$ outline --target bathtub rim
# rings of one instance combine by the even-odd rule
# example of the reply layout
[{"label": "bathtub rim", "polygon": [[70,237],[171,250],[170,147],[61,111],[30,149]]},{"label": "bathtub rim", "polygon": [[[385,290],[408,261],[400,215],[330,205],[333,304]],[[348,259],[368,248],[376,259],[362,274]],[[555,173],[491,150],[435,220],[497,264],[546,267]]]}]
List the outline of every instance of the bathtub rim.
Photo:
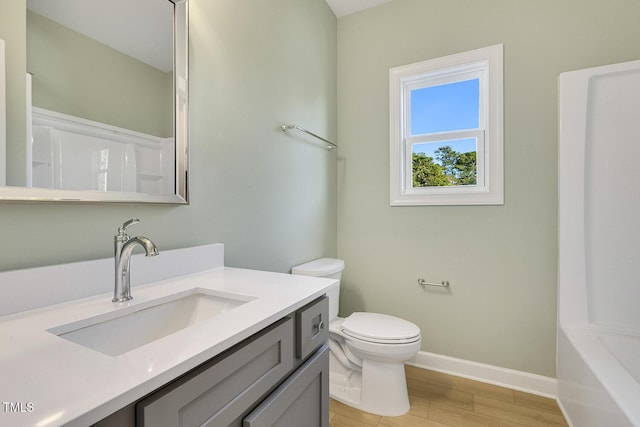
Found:
[{"label": "bathtub rim", "polygon": [[[637,401],[637,396],[640,396],[640,384],[598,337],[606,334],[601,328],[592,326],[580,327],[570,327],[561,325],[559,329],[558,338],[561,339],[559,332],[563,332],[569,343],[575,349],[579,356],[620,410],[632,425],[640,426],[640,407]],[[558,376],[558,382],[565,381],[559,371]],[[558,400],[562,401],[561,387],[559,387]]]}]

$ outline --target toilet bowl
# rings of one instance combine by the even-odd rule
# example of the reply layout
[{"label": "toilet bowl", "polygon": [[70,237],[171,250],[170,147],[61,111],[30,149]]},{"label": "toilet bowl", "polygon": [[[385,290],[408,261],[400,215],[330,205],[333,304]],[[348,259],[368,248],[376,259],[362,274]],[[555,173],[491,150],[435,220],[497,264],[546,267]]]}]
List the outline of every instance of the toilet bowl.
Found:
[{"label": "toilet bowl", "polygon": [[[404,368],[404,362],[411,360],[420,349],[421,336],[419,327],[409,321],[393,316],[378,313],[356,312],[345,318],[338,317],[339,297],[339,286],[328,291],[329,303],[330,331],[329,341],[330,355],[329,390],[332,398],[363,411],[386,416],[397,416],[405,414],[410,409]],[[292,274],[340,279],[344,264],[343,260],[323,258],[292,268]]]}]

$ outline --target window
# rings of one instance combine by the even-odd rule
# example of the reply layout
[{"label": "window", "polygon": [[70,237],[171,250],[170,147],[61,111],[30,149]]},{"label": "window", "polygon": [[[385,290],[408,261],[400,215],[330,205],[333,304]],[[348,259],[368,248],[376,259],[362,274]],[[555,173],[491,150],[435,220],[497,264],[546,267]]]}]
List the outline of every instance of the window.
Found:
[{"label": "window", "polygon": [[502,81],[502,44],[490,47],[390,69],[390,145],[391,175],[390,202],[392,206],[503,204]]}]

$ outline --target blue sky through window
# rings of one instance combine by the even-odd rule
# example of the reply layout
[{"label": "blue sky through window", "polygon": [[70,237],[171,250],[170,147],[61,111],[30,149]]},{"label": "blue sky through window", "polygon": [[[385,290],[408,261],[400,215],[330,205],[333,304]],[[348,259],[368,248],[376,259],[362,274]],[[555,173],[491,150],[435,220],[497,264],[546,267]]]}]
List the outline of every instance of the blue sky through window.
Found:
[{"label": "blue sky through window", "polygon": [[411,90],[411,135],[472,129],[479,128],[479,79],[474,79]]}]

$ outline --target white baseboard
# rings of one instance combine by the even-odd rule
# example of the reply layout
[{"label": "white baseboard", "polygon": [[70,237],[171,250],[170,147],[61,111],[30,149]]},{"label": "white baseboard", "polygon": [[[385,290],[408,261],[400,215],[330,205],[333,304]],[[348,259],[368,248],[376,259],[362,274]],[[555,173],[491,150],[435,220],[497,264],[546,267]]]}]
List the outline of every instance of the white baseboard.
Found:
[{"label": "white baseboard", "polygon": [[409,365],[492,384],[554,399],[557,399],[557,380],[553,378],[476,362],[420,351],[415,358],[408,362]]}]

